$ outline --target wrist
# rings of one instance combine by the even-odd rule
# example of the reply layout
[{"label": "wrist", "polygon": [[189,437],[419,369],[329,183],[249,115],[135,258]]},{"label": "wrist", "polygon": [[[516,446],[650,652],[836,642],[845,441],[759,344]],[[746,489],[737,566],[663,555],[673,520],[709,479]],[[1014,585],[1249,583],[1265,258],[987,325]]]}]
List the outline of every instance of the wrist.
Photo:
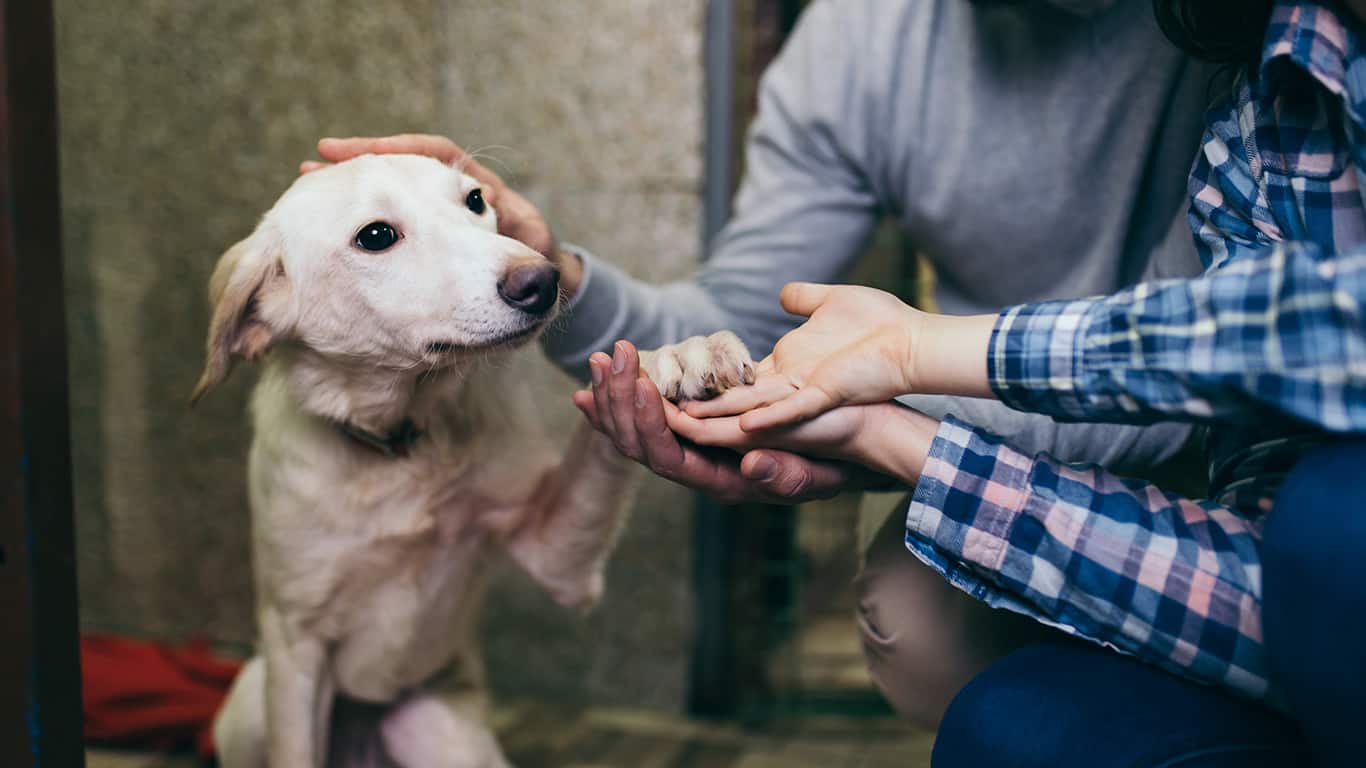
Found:
[{"label": "wrist", "polygon": [[918,411],[891,403],[870,408],[865,428],[860,430],[850,450],[852,461],[913,486],[918,481],[929,455],[929,451],[940,426],[939,421]]},{"label": "wrist", "polygon": [[953,316],[922,312],[911,351],[912,357],[910,379],[915,393],[984,397],[993,397],[987,373],[987,361],[992,333],[997,319],[995,315]]},{"label": "wrist", "polygon": [[576,297],[582,284],[584,272],[584,265],[582,259],[575,253],[557,245],[554,261],[560,273],[559,281],[560,291],[567,300],[571,300]]}]

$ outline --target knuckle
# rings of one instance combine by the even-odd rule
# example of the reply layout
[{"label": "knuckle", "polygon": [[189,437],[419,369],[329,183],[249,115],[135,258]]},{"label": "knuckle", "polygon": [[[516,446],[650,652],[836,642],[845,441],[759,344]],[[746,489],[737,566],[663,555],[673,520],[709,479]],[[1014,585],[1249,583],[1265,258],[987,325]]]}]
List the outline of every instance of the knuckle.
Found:
[{"label": "knuckle", "polygon": [[789,469],[780,473],[773,481],[773,490],[781,495],[790,497],[799,495],[807,490],[811,484],[811,474],[807,468],[803,466]]}]

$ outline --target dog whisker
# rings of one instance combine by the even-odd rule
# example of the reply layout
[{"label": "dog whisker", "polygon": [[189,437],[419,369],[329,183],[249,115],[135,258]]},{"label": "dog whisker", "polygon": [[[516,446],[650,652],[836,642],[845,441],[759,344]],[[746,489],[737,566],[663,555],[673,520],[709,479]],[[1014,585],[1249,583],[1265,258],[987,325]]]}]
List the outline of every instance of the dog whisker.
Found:
[{"label": "dog whisker", "polygon": [[505,150],[509,152],[515,152],[514,148],[503,145],[483,145],[465,153],[465,157],[457,167],[458,172],[464,173],[470,162],[477,160],[489,163],[495,163],[500,166],[500,170],[505,173],[509,170],[506,163],[490,154],[486,154],[486,150]]}]

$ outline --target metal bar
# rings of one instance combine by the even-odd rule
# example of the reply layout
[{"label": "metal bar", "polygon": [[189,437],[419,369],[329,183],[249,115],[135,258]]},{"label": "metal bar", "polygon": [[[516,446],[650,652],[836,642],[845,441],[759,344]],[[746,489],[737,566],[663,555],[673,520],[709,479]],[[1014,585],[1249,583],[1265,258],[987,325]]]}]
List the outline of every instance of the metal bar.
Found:
[{"label": "metal bar", "polygon": [[0,608],[4,613],[0,637],[0,765],[82,767],[83,753],[68,408],[65,323],[60,234],[53,15],[50,0],[0,0],[0,491]]},{"label": "metal bar", "polygon": [[732,157],[735,118],[734,95],[736,65],[735,40],[735,10],[733,0],[708,0],[705,24],[705,109],[706,117],[704,173],[703,259],[709,254],[710,246],[729,218],[731,201]]},{"label": "metal bar", "polygon": [[[724,716],[734,708],[734,663],[731,639],[729,567],[731,544],[725,508],[699,493],[695,497],[692,565],[695,601],[695,630],[690,669],[689,712],[704,716]],[[733,97],[735,65],[733,0],[708,0],[706,7],[704,54],[705,80],[705,127],[702,252],[705,259],[730,214],[734,112]]]}]

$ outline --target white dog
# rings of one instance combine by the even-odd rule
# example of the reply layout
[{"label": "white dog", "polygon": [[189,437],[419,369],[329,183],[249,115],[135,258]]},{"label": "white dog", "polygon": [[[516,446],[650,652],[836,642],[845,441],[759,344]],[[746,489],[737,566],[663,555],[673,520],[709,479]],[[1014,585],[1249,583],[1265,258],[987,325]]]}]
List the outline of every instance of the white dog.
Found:
[{"label": "white dog", "polygon": [[[558,299],[558,272],[541,254],[496,233],[496,219],[473,178],[427,157],[365,156],[300,177],[249,236],[223,255],[210,284],[213,309],[206,368],[195,398],[225,378],[236,358],[265,361],[252,404],[255,428],[249,471],[261,654],[245,666],[214,726],[224,768],[392,765],[413,768],[505,766],[506,762],[482,717],[483,689],[475,636],[477,611],[489,562],[504,551],[564,606],[590,606],[601,593],[604,565],[624,517],[632,474],[607,440],[582,427],[561,462],[536,435],[537,404],[523,397],[507,352],[535,337],[552,318]],[[734,335],[722,332],[642,356],[660,391],[686,398],[752,380],[749,355]]]}]

